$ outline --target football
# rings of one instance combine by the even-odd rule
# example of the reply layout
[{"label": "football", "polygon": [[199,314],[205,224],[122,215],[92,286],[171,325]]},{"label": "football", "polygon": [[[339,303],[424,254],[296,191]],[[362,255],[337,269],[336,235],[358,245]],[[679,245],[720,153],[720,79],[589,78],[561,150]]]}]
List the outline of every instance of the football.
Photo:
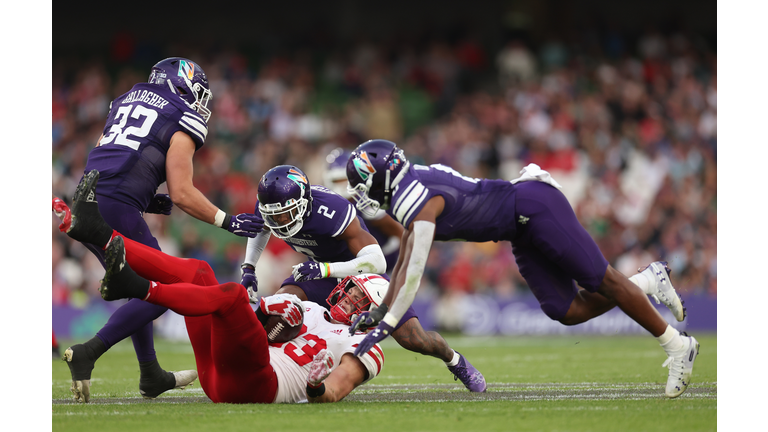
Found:
[{"label": "football", "polygon": [[269,315],[264,326],[266,332],[270,343],[282,343],[287,342],[295,338],[299,335],[303,322],[303,314],[302,317],[302,323],[295,326],[290,326],[281,316],[275,315]]}]

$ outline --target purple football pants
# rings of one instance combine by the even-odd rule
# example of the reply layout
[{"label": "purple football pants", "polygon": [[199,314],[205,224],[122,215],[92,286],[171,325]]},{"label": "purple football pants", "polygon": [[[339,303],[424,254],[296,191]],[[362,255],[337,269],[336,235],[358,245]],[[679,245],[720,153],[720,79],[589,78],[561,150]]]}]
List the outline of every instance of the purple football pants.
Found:
[{"label": "purple football pants", "polygon": [[[296,286],[303,290],[307,297],[308,301],[316,303],[330,310],[330,306],[327,300],[333,290],[339,283],[343,279],[329,278],[300,282],[296,282],[292,275],[282,282],[281,287],[288,285]],[[396,329],[400,328],[405,322],[412,318],[418,318],[413,308],[409,307],[405,314],[395,328]],[[388,281],[391,280],[387,274],[380,275]]]},{"label": "purple football pants", "polygon": [[[153,339],[153,321],[163,314],[167,308],[145,302],[139,299],[131,299],[113,313],[106,324],[96,334],[102,341],[107,349],[126,338],[131,337],[137,357],[140,362],[153,361],[156,357]],[[158,250],[160,250],[158,242],[149,229],[140,212],[133,206],[97,194],[99,209],[106,222],[123,236]],[[84,245],[93,252],[105,267],[105,252],[96,246],[89,244]]]},{"label": "purple football pants", "polygon": [[535,181],[519,182],[516,193],[516,204],[514,218],[517,230],[516,236],[512,242],[515,259],[521,273],[547,316],[554,320],[559,320],[565,316],[578,291],[576,284],[591,292],[596,292],[604,277],[608,264],[596,243],[582,226],[565,196],[556,188],[546,183]]}]

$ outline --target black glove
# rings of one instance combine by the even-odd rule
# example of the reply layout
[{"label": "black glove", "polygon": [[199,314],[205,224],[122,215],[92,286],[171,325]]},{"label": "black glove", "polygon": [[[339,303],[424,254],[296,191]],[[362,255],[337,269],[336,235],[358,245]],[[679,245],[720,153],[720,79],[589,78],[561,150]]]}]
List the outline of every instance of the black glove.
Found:
[{"label": "black glove", "polygon": [[374,309],[360,314],[350,327],[350,335],[354,335],[358,331],[364,332],[378,325],[384,317],[388,311],[388,307],[386,304],[382,304]]}]

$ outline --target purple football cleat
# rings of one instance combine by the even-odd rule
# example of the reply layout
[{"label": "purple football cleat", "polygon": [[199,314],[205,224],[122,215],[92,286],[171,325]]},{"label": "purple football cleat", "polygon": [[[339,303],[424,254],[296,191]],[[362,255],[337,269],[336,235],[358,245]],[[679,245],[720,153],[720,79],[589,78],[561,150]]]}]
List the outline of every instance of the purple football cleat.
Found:
[{"label": "purple football cleat", "polygon": [[483,375],[473,366],[468,362],[464,356],[457,352],[456,352],[460,357],[459,362],[454,366],[449,366],[448,368],[454,375],[454,380],[460,380],[469,391],[474,392],[485,392],[487,387]]}]

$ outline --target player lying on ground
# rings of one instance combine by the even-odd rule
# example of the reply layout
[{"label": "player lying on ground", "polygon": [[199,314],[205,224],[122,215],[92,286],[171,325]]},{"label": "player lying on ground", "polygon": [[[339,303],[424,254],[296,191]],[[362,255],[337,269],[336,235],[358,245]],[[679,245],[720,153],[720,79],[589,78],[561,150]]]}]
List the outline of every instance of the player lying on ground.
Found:
[{"label": "player lying on ground", "polygon": [[360,316],[350,329],[352,332],[377,326],[358,347],[355,354],[364,354],[369,347],[387,337],[412,303],[420,282],[433,241],[510,241],[519,270],[546,314],[552,319],[567,325],[576,325],[598,316],[617,306],[656,338],[669,357],[663,366],[670,366],[665,392],[668,397],[677,397],[687,389],[699,344],[695,338],[681,334],[666,322],[645,296],[651,295],[665,303],[679,322],[685,319],[685,310],[670,281],[666,262],[654,262],[630,280],[609,265],[596,244],[579,222],[568,201],[559,190],[560,185],[534,163],[526,167],[521,178],[511,181],[469,178],[444,165],[410,165],[401,149],[387,140],[370,140],[357,147],[347,164],[347,177],[358,208],[362,213],[373,214],[381,208],[405,227],[399,259],[392,274],[392,285],[381,306]]},{"label": "player lying on ground", "polygon": [[[70,218],[66,217],[70,209],[59,204],[56,212],[64,215],[64,222],[60,228],[73,239],[98,245],[105,250],[107,269],[100,288],[101,296],[108,301],[125,298],[135,298],[166,307],[184,316],[203,390],[214,403],[267,403],[334,402],[342,399],[356,387],[374,378],[381,370],[384,360],[383,351],[376,345],[366,356],[356,357],[351,353],[365,335],[350,336],[347,331],[348,326],[331,321],[329,311],[313,302],[301,302],[296,296],[285,294],[261,298],[259,312],[283,317],[291,325],[302,325],[299,336],[287,343],[269,344],[266,331],[250,304],[246,289],[238,283],[218,284],[210,266],[204,261],[174,257],[121,236],[103,221],[91,193],[98,180],[98,173],[94,171],[83,179],[75,196]],[[363,275],[343,282],[348,285],[337,298],[334,314],[356,312],[351,300],[370,300],[366,293],[366,285],[376,284],[377,275]],[[382,296],[389,284],[379,283],[376,287]],[[198,275],[205,285],[188,283]],[[88,397],[75,394],[76,398]]]},{"label": "player lying on ground", "polygon": [[[205,73],[199,64],[185,58],[173,57],[160,61],[152,67],[148,81],[136,84],[128,91],[111,101],[102,135],[89,155],[83,175],[94,169],[99,170],[101,180],[94,192],[104,219],[126,237],[159,250],[160,246],[144,219],[145,213],[170,215],[174,206],[191,216],[224,229],[238,236],[254,236],[261,228],[260,218],[253,214],[230,215],[210,202],[193,184],[193,156],[204,144],[208,130],[207,123],[211,114],[209,105],[213,97]],[[82,344],[67,348],[64,352],[74,381],[90,383],[91,372],[98,358],[117,343],[130,336],[138,359],[140,372],[139,389],[143,397],[153,398],[170,389],[182,386],[192,377],[189,373],[172,373],[164,371],[158,362],[153,341],[153,322],[168,309],[135,299],[119,307],[94,337]],[[87,248],[104,264],[103,250],[85,242]],[[169,194],[155,194],[162,183],[167,185]]]},{"label": "player lying on ground", "polygon": [[[257,207],[264,220],[264,224],[270,230],[264,230],[248,241],[241,281],[253,294],[257,288],[255,266],[270,237],[270,233],[283,240],[295,250],[307,256],[308,261],[294,267],[293,273],[283,281],[278,293],[291,293],[302,299],[323,304],[342,277],[364,273],[385,274],[386,262],[381,249],[375,238],[368,232],[365,223],[357,214],[353,205],[346,199],[324,187],[310,184],[303,171],[294,166],[282,165],[270,169],[259,182]],[[448,368],[471,392],[485,392],[486,384],[483,375],[469,363],[464,356],[453,350],[438,332],[428,332],[423,329],[413,309],[408,306],[403,314],[393,325],[393,337],[402,347],[414,352],[442,359]]]}]

